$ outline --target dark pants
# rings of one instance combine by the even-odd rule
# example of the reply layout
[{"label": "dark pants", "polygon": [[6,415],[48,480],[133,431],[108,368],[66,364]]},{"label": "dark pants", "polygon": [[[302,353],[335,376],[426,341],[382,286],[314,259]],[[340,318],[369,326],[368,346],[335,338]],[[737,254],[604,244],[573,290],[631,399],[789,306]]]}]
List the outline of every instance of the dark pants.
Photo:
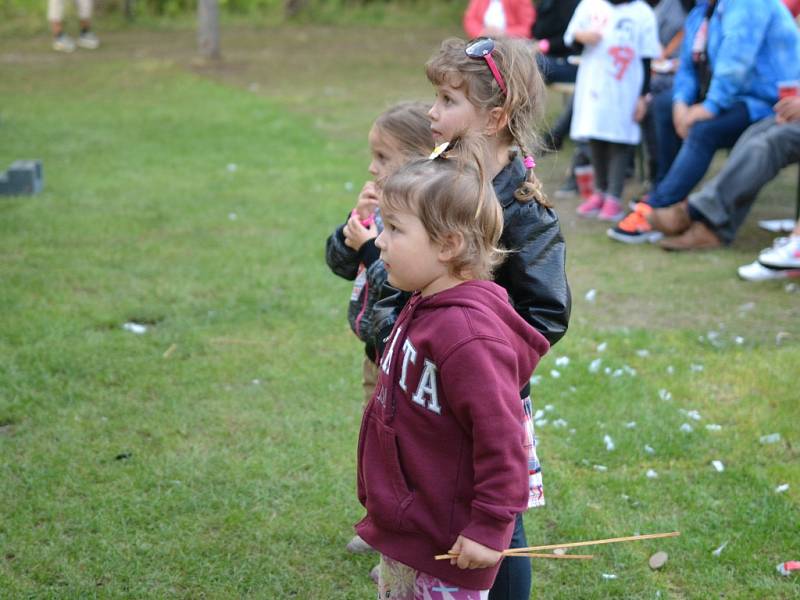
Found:
[{"label": "dark pants", "polygon": [[[676,157],[665,176],[653,190],[647,203],[656,208],[663,208],[679,202],[686,198],[707,172],[715,153],[718,149],[732,147],[741,134],[751,123],[748,111],[744,103],[736,103],[731,108],[708,120],[696,122],[691,128]],[[669,113],[660,111],[656,115],[657,121],[661,121],[662,127],[666,128],[665,120],[669,118],[669,127],[673,132],[671,107]],[[659,143],[664,143],[663,138],[659,138]]]},{"label": "dark pants", "polygon": [[[532,578],[531,567],[531,559],[526,557],[508,558],[503,559],[495,581],[489,593],[489,600],[530,600]],[[509,548],[519,548],[528,547],[523,524],[523,517],[521,513],[516,516],[515,527]]]},{"label": "dark pants", "polygon": [[631,145],[609,142],[601,140],[591,139],[589,143],[592,165],[594,169],[595,183],[595,189],[620,200],[624,186],[626,174],[635,147]]},{"label": "dark pants", "polygon": [[539,69],[546,84],[557,83],[575,83],[577,75],[577,65],[570,64],[565,57],[551,57],[537,52],[536,58]]}]

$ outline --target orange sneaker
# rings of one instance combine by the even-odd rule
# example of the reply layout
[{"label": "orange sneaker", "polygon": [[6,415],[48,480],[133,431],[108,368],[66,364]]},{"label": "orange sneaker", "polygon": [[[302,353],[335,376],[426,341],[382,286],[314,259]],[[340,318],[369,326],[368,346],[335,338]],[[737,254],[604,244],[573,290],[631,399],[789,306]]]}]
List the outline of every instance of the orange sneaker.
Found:
[{"label": "orange sneaker", "polygon": [[633,211],[630,213],[614,227],[607,230],[607,235],[614,240],[629,244],[654,243],[658,241],[663,237],[662,233],[654,229],[649,223],[647,219],[648,215],[652,212],[653,208],[649,205],[643,202],[638,202],[635,206]]}]

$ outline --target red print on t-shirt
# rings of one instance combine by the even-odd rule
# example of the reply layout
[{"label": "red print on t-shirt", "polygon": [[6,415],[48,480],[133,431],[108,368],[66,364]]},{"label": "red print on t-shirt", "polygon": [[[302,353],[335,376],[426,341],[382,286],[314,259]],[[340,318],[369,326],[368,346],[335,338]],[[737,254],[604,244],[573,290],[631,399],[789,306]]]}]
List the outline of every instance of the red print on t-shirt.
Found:
[{"label": "red print on t-shirt", "polygon": [[618,80],[622,80],[626,71],[627,70],[635,55],[633,48],[626,46],[614,46],[609,49],[609,53],[612,57],[614,66],[617,70],[613,77]]}]

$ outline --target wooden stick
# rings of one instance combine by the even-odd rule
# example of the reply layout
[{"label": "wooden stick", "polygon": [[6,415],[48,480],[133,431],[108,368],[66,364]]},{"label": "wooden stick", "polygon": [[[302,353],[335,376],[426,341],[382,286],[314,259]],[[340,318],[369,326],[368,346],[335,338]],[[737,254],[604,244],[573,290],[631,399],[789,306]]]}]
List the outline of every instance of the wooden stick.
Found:
[{"label": "wooden stick", "polygon": [[595,545],[651,539],[655,539],[680,536],[680,531],[674,531],[676,532],[649,534],[623,537],[559,544],[544,545],[524,548],[516,548],[507,550],[509,556],[522,552],[531,552],[539,550],[547,550],[559,548],[567,548],[591,545]]},{"label": "wooden stick", "polygon": [[[503,556],[518,557],[525,557],[538,558],[553,559],[584,560],[593,559],[594,555],[569,555],[567,554],[563,555],[539,553],[512,553],[508,551],[502,552]],[[445,554],[441,555],[436,555],[434,560],[443,560],[457,558],[459,554]]]}]

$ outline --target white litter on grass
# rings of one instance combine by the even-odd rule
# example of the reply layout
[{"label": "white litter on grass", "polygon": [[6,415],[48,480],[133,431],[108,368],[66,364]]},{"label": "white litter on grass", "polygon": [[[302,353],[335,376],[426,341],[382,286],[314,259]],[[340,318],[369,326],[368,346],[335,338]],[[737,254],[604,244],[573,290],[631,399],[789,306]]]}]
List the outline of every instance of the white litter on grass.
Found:
[{"label": "white litter on grass", "polygon": [[344,187],[345,191],[350,192],[354,191],[354,185],[352,181],[348,181],[344,183]]},{"label": "white litter on grass", "polygon": [[534,422],[534,425],[538,427],[543,427],[547,425],[548,424],[548,420],[546,419],[539,419]]},{"label": "white litter on grass", "polygon": [[545,414],[543,410],[541,409],[537,409],[534,415],[534,420],[538,420],[544,417]]},{"label": "white litter on grass", "polygon": [[627,429],[631,429],[636,428],[637,423],[635,422],[636,421],[626,422],[625,426]]},{"label": "white litter on grass", "polygon": [[232,212],[228,214],[228,219],[232,221],[233,221],[237,220],[238,216],[237,213],[233,212]]},{"label": "white litter on grass", "polygon": [[555,409],[554,405],[550,404],[546,404],[543,409],[547,412],[551,412],[555,410]]},{"label": "white litter on grass", "polygon": [[780,433],[774,433],[762,436],[758,440],[762,444],[769,444],[778,443],[781,439]]},{"label": "white litter on grass", "polygon": [[556,548],[553,550],[553,554],[558,555],[563,555],[567,554],[568,550],[567,548]]},{"label": "white litter on grass", "polygon": [[147,327],[141,324],[133,322],[127,322],[123,324],[122,328],[127,331],[140,335],[146,333]]},{"label": "white litter on grass", "polygon": [[569,357],[565,356],[560,356],[562,357],[558,357],[555,361],[555,365],[558,367],[565,367],[569,365],[570,361]]},{"label": "white litter on grass", "polygon": [[646,473],[646,477],[650,479],[653,479],[658,478],[658,474],[655,470],[651,469],[648,469]]},{"label": "white litter on grass", "polygon": [[604,580],[613,580],[618,578],[616,574],[604,573],[600,574]]},{"label": "white litter on grass", "polygon": [[599,472],[607,472],[608,468],[604,465],[597,464],[593,466],[594,470],[598,471]]},{"label": "white litter on grass", "polygon": [[607,451],[612,451],[615,449],[615,445],[613,440],[609,435],[605,435],[603,439]]},{"label": "white litter on grass", "polygon": [[671,401],[672,399],[672,395],[668,390],[664,389],[660,389],[659,392],[659,396],[661,400],[666,401]]},{"label": "white litter on grass", "polygon": [[697,410],[690,410],[688,411],[684,409],[679,409],[679,412],[684,415],[696,421],[698,421],[702,418],[700,414]]},{"label": "white litter on grass", "polygon": [[718,548],[715,549],[712,553],[713,556],[718,557],[720,556],[722,552],[728,544],[730,542],[726,541],[725,542],[721,544]]},{"label": "white litter on grass", "polygon": [[561,377],[561,373],[557,370],[554,369],[550,371],[550,376],[555,379],[556,379]]},{"label": "white litter on grass", "polygon": [[260,379],[253,379],[251,383],[254,385],[260,385],[261,383]]},{"label": "white litter on grass", "polygon": [[790,337],[790,333],[783,331],[781,331],[776,334],[775,342],[776,340],[776,345],[780,345],[782,342]]},{"label": "white litter on grass", "polygon": [[596,295],[597,293],[595,289],[590,289],[585,295],[585,297],[586,301],[590,302],[594,302],[596,299]]},{"label": "white litter on grass", "polygon": [[756,305],[755,302],[749,302],[739,306],[739,309],[738,307],[739,312],[748,312],[754,309]]},{"label": "white litter on grass", "polygon": [[787,283],[784,288],[785,292],[789,293],[793,293],[797,291],[799,289],[798,288],[797,284],[793,283]]},{"label": "white litter on grass", "polygon": [[611,373],[612,372],[610,367],[606,367],[604,368],[604,372],[606,375],[610,375]]},{"label": "white litter on grass", "polygon": [[228,172],[233,173],[237,171],[238,167],[235,163],[231,163],[227,164],[226,168]]},{"label": "white litter on grass", "polygon": [[738,345],[742,345],[744,343],[745,339],[741,336],[735,336],[734,338],[734,342]]},{"label": "white litter on grass", "polygon": [[625,372],[621,369],[616,369],[611,373],[612,377],[616,378],[621,377],[624,373]]},{"label": "white litter on grass", "polygon": [[646,453],[651,455],[655,454],[655,452],[654,448],[649,445],[645,444],[644,449]]},{"label": "white litter on grass", "polygon": [[704,371],[704,366],[701,364],[696,364],[692,363],[690,366],[690,370],[693,372],[700,372]]},{"label": "white litter on grass", "polygon": [[631,376],[635,376],[637,375],[637,371],[633,368],[626,364],[627,365],[623,365],[622,369],[629,375]]},{"label": "white litter on grass", "polygon": [[680,427],[680,431],[687,433],[691,433],[693,431],[693,427],[689,424],[687,423],[683,423]]},{"label": "white litter on grass", "polygon": [[563,419],[560,418],[552,422],[554,427],[559,428],[565,427],[569,424]]},{"label": "white litter on grass", "polygon": [[714,468],[717,472],[722,472],[726,469],[724,465],[721,461],[717,460],[713,460],[711,463]]},{"label": "white litter on grass", "polygon": [[535,375],[531,377],[530,382],[531,385],[537,385],[541,382],[542,378],[540,375]]},{"label": "white litter on grass", "polygon": [[709,431],[719,431],[723,428],[720,425],[716,424],[708,424],[704,427]]},{"label": "white litter on grass", "polygon": [[603,342],[599,344],[598,344],[596,350],[597,348],[597,352],[604,352],[607,348],[607,342]]},{"label": "white litter on grass", "polygon": [[595,374],[599,372],[602,364],[602,359],[598,358],[592,361],[589,366],[589,372]]},{"label": "white litter on grass", "polygon": [[671,375],[674,374],[675,370],[673,366],[672,365],[668,365],[666,369],[667,374]]},{"label": "white litter on grass", "polygon": [[790,487],[789,484],[779,484],[775,489],[775,493],[782,493],[788,491],[789,487]]},{"label": "white litter on grass", "polygon": [[650,354],[649,350],[645,349],[640,349],[636,351],[637,356],[644,358],[649,356]]}]

